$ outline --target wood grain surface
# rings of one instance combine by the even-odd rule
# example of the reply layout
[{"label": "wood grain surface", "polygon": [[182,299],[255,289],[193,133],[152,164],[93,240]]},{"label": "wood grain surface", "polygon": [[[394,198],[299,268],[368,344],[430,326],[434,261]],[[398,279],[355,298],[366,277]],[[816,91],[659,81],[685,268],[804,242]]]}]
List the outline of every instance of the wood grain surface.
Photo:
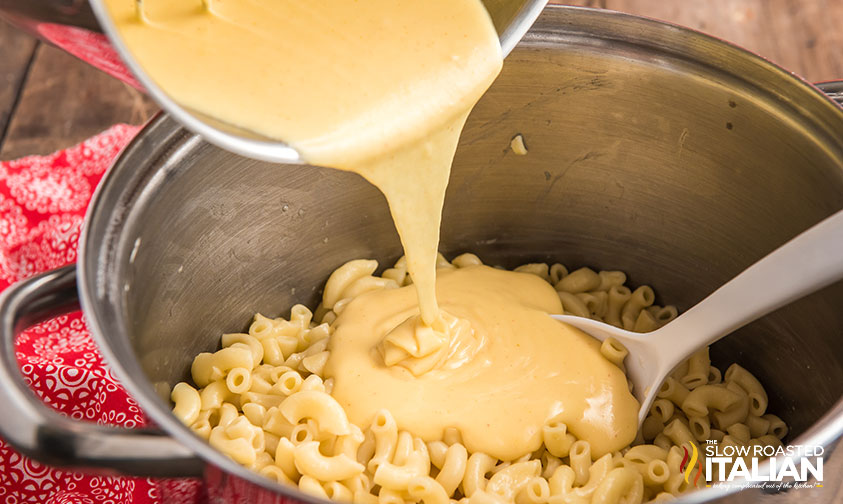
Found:
[{"label": "wood grain surface", "polygon": [[765,57],[813,82],[843,79],[843,0],[682,0],[678,1],[632,0],[604,0],[603,4],[607,8],[667,21],[689,27],[734,43]]},{"label": "wood grain surface", "polygon": [[119,122],[141,124],[150,118],[158,108],[148,97],[52,46],[37,41],[0,20],[0,82],[4,83],[0,91],[0,160],[8,160],[32,154],[44,154],[73,145]]},{"label": "wood grain surface", "polygon": [[13,29],[7,25],[0,23],[0,147],[5,137],[12,114],[16,110],[24,79],[32,62],[37,43],[31,38],[20,32]]},{"label": "wood grain surface", "polygon": [[[118,122],[143,123],[157,110],[156,105],[136,91],[54,48],[38,42],[0,20],[0,159],[9,159],[31,154],[42,154],[71,145]],[[843,0],[576,0],[561,3],[616,10],[681,24],[741,45],[812,81],[843,79]]]},{"label": "wood grain surface", "polygon": [[118,122],[137,124],[145,122],[157,110],[157,106],[148,98],[136,90],[77,60],[73,57],[53,47],[42,43],[36,47],[0,150],[0,158],[9,159],[31,154],[44,154],[79,142]]}]

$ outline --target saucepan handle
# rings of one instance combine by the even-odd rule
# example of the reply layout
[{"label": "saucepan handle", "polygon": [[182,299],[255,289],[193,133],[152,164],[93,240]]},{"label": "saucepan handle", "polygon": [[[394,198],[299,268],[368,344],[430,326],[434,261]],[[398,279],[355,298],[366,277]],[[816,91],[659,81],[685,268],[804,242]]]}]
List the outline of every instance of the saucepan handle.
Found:
[{"label": "saucepan handle", "polygon": [[68,467],[94,473],[173,477],[180,476],[200,476],[205,464],[193,452],[165,434],[151,430],[130,430],[77,421],[61,415],[43,404],[26,385],[16,360],[14,343],[17,335],[25,328],[53,317],[79,309],[75,266],[69,266],[39,275],[11,286],[0,295],[0,404],[4,410],[0,422],[0,436],[17,450],[34,459],[50,465]]},{"label": "saucepan handle", "polygon": [[843,106],[843,80],[836,81],[828,81],[815,84],[816,86],[830,98],[842,106]]}]

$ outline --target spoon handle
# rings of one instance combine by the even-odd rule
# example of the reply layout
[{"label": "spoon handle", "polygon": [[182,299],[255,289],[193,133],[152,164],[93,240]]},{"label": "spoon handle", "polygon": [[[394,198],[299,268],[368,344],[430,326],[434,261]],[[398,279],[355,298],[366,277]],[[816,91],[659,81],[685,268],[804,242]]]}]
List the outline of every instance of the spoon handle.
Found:
[{"label": "spoon handle", "polygon": [[675,354],[677,364],[700,347],[711,344],[724,336],[788,303],[818,290],[843,278],[843,211],[839,211],[791,240],[748,268],[662,329],[671,335],[669,346]]}]

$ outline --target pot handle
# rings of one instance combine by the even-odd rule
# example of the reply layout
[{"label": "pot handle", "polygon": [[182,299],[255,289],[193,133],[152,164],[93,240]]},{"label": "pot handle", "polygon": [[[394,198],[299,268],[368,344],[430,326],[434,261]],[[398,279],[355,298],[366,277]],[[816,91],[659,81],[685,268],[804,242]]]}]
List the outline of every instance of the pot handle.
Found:
[{"label": "pot handle", "polygon": [[837,81],[829,81],[814,84],[818,88],[831,99],[843,107],[843,80],[839,80]]},{"label": "pot handle", "polygon": [[176,477],[201,476],[205,463],[188,449],[163,433],[150,430],[133,430],[99,425],[74,420],[64,416],[44,405],[27,386],[19,370],[14,345],[17,335],[26,327],[62,314],[79,309],[75,266],[67,266],[31,278],[7,288],[0,296],[0,404],[4,409],[0,423],[0,436],[17,450],[34,459],[53,466],[68,467],[93,473],[141,476]]}]

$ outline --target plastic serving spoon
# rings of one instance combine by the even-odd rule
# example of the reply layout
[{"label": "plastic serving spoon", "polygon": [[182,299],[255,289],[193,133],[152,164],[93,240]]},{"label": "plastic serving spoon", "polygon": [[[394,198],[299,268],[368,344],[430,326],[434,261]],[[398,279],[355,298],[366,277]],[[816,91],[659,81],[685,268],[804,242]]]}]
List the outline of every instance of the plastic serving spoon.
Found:
[{"label": "plastic serving spoon", "polygon": [[650,333],[634,333],[595,320],[567,315],[551,315],[556,319],[576,327],[601,341],[613,336],[630,351],[625,361],[627,373],[633,384],[633,393],[641,405],[638,418],[641,426],[663,381],[674,368],[698,349],[713,343],[737,329],[763,316],[780,307],[843,278],[843,210],[802,233],[754,264],[668,324]]}]

